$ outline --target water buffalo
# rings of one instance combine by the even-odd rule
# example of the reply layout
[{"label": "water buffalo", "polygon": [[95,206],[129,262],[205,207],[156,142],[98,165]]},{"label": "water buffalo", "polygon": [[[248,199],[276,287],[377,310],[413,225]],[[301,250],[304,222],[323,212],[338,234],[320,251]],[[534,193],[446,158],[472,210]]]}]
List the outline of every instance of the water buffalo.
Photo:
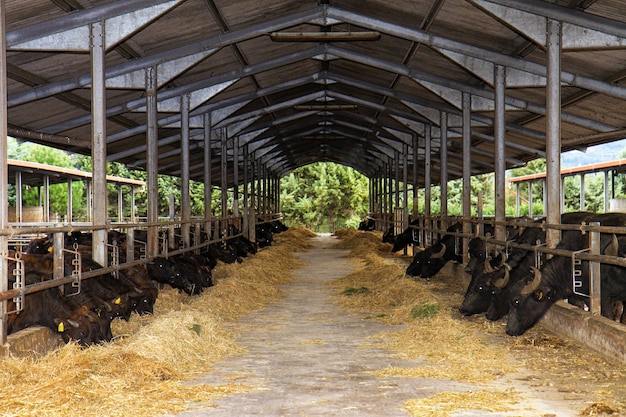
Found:
[{"label": "water buffalo", "polygon": [[[576,305],[586,302],[585,297],[574,294],[572,279],[572,263],[570,257],[554,256],[543,265],[542,269],[532,268],[532,272],[511,287],[509,306],[509,314],[505,333],[514,336],[520,335],[535,325],[550,307],[558,300],[565,299]],[[588,247],[588,236],[577,232],[564,234],[557,248],[572,251],[578,251]],[[605,226],[626,226],[626,214],[618,213],[607,213],[605,214],[592,215],[584,220],[589,222],[596,221]],[[601,268],[602,279],[613,276],[623,274],[624,268],[603,264]],[[614,251],[611,245],[614,236],[602,233],[601,240],[602,253]],[[584,283],[588,277],[588,263],[583,261],[581,270]],[[610,298],[610,293],[603,295]],[[603,314],[608,313],[603,307]]]}]

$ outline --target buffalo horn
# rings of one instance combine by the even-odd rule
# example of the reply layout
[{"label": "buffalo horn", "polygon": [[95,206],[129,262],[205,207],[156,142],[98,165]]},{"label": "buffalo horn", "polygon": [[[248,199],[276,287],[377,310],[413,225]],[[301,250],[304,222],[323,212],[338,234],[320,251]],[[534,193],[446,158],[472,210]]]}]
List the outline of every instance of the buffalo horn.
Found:
[{"label": "buffalo horn", "polygon": [[76,328],[78,328],[80,325],[80,323],[74,320],[70,319],[68,319],[67,322],[72,326]]},{"label": "buffalo horn", "polygon": [[532,293],[537,289],[540,284],[541,280],[541,271],[537,268],[531,266],[531,270],[533,270],[534,276],[532,281],[523,287],[521,291],[521,295],[528,295]]},{"label": "buffalo horn", "polygon": [[510,277],[510,267],[506,264],[504,264],[505,271],[504,276],[504,277],[499,279],[495,281],[494,286],[498,288],[503,288],[508,284]]},{"label": "buffalo horn", "polygon": [[484,264],[484,270],[486,273],[490,273],[494,271],[494,269],[491,264],[490,259],[485,259]]},{"label": "buffalo horn", "polygon": [[617,237],[615,234],[613,234],[611,242],[605,249],[604,252],[605,255],[614,256],[618,256],[619,244]]},{"label": "buffalo horn", "polygon": [[442,243],[439,244],[443,247],[442,248],[439,252],[435,253],[432,254],[431,258],[435,259],[443,257],[446,251],[446,245]]}]

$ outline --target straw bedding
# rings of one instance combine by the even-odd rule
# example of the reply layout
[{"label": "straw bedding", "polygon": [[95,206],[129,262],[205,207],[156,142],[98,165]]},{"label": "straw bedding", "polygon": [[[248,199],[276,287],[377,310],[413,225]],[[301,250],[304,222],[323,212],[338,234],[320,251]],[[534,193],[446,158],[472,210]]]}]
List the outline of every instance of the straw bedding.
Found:
[{"label": "straw bedding", "polygon": [[243,350],[235,344],[233,335],[223,328],[223,323],[259,309],[268,303],[280,299],[281,293],[275,285],[288,282],[292,279],[291,271],[301,263],[292,252],[303,251],[312,232],[301,228],[295,228],[275,236],[274,244],[238,265],[219,264],[213,272],[216,285],[198,296],[189,297],[172,289],[164,289],[159,292],[154,315],[141,317],[133,315],[128,323],[115,320],[112,327],[115,339],[111,343],[83,348],[71,343],[41,358],[2,358],[0,365],[0,379],[4,388],[0,392],[0,409],[3,416],[56,416],[79,415],[115,416],[151,416],[184,411],[199,404],[206,405],[221,395],[245,392],[257,388],[238,383],[213,386],[203,384],[188,384],[184,382],[208,371],[213,364]]},{"label": "straw bedding", "polygon": [[501,389],[501,379],[504,375],[528,382],[534,387],[554,387],[566,397],[570,395],[589,405],[580,411],[580,415],[626,415],[626,378],[623,365],[609,361],[572,342],[566,341],[535,328],[520,337],[511,338],[504,335],[505,322],[489,322],[482,316],[462,318],[457,310],[468,282],[443,273],[430,280],[414,280],[403,275],[407,264],[384,250],[379,237],[372,233],[343,230],[336,233],[341,240],[340,247],[352,249],[349,256],[357,258],[362,264],[362,268],[332,283],[336,296],[336,302],[345,309],[364,313],[364,318],[378,320],[391,324],[403,324],[402,329],[377,335],[383,344],[403,358],[423,360],[423,365],[415,368],[385,368],[376,373],[381,376],[446,379],[475,385],[481,388],[468,392],[444,392],[430,397],[411,400],[405,404],[406,410],[416,416],[448,416],[461,410],[507,411],[524,409],[524,393]]}]

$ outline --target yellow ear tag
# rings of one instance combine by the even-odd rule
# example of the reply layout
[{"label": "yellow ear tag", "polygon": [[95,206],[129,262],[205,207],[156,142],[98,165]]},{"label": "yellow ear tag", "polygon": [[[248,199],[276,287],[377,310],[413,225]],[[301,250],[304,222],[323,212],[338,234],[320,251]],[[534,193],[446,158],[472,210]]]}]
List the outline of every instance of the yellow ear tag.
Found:
[{"label": "yellow ear tag", "polygon": [[537,291],[536,295],[536,299],[538,300],[542,300],[543,296],[543,292],[541,291]]},{"label": "yellow ear tag", "polygon": [[54,249],[53,246],[50,246],[48,249],[48,253],[52,253]]},{"label": "yellow ear tag", "polygon": [[119,297],[115,299],[114,302],[115,305],[120,305],[121,303],[121,298]]},{"label": "yellow ear tag", "polygon": [[61,321],[58,325],[58,332],[60,333],[64,332],[64,323],[62,322]]}]

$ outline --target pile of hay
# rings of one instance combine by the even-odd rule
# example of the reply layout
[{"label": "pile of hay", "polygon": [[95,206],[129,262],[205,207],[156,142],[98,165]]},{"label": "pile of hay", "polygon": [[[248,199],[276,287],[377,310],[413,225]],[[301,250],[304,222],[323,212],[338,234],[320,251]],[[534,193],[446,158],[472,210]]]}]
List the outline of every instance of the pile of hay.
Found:
[{"label": "pile of hay", "polygon": [[374,251],[381,254],[389,254],[393,245],[382,242],[382,234],[379,232],[360,231],[355,229],[340,229],[332,234],[341,240],[337,243],[336,247],[342,249],[351,249],[350,256],[357,258],[368,254]]},{"label": "pile of hay", "polygon": [[141,317],[134,314],[129,322],[115,321],[113,328],[115,340],[111,343],[83,348],[71,343],[41,358],[3,358],[0,362],[0,377],[5,388],[0,393],[0,406],[5,416],[56,416],[79,415],[118,416],[122,415],[151,416],[185,411],[191,406],[208,403],[221,395],[245,392],[257,388],[236,383],[214,386],[203,384],[189,384],[184,381],[207,372],[216,363],[243,350],[234,343],[234,336],[223,328],[223,322],[233,320],[281,298],[277,285],[292,280],[291,272],[301,263],[292,252],[304,250],[311,234],[301,229],[294,229],[277,235],[273,246],[266,248],[238,265],[219,265],[214,271],[216,285],[198,296],[190,297],[171,289],[160,291],[153,316]]}]

